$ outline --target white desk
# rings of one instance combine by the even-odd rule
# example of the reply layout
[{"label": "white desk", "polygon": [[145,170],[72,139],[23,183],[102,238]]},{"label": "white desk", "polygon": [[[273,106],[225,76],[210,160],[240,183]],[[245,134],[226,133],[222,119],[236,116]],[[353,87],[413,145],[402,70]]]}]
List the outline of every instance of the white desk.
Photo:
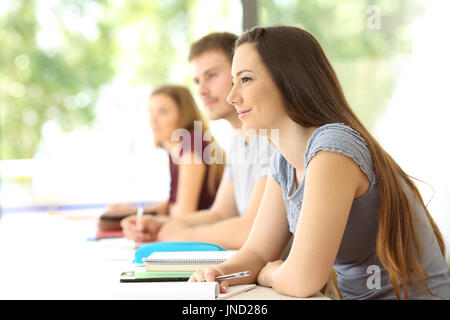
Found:
[{"label": "white desk", "polygon": [[272,289],[273,288],[264,287],[257,285],[256,288],[229,298],[226,300],[331,300],[328,297],[321,294],[319,294],[313,297],[310,297],[306,299],[302,299],[288,296],[281,294]]},{"label": "white desk", "polygon": [[[0,221],[0,299],[148,299],[144,293],[140,295],[132,294],[126,284],[119,282],[119,276],[122,271],[129,270],[134,256],[134,247],[132,242],[124,240],[87,241],[86,239],[95,234],[97,218],[101,212],[94,211],[75,216],[71,214],[58,215],[46,213],[31,213],[27,214],[17,213],[3,215]],[[271,300],[294,299],[277,293],[273,289],[257,286],[257,288],[230,298],[232,299],[255,300],[264,299]],[[310,299],[329,299],[322,295]]]}]

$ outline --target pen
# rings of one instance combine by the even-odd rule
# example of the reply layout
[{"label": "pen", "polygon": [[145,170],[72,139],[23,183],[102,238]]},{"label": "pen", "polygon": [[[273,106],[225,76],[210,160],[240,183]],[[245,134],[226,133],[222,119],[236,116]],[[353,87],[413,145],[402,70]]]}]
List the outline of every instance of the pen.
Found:
[{"label": "pen", "polygon": [[250,276],[251,272],[249,271],[242,271],[244,272],[239,272],[231,274],[219,276],[216,277],[215,280],[218,281],[235,278],[245,277]]},{"label": "pen", "polygon": [[144,203],[140,202],[138,208],[136,218],[136,224],[140,224],[141,223],[142,215],[143,217],[144,208],[143,204]]}]

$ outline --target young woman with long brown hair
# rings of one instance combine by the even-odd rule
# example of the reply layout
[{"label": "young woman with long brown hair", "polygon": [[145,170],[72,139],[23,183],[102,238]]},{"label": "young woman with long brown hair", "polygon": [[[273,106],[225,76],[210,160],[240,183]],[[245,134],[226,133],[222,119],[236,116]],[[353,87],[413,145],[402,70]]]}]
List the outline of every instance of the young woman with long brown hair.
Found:
[{"label": "young woman with long brown hair", "polygon": [[[278,137],[272,140],[278,150],[272,160],[272,175],[268,179],[264,196],[251,232],[243,248],[225,263],[217,267],[198,270],[189,281],[213,281],[216,275],[248,270],[252,271],[252,276],[246,279],[223,281],[221,285],[255,282],[291,296],[307,297],[334,286],[336,297],[350,299],[450,299],[450,286],[449,271],[445,261],[445,247],[443,239],[412,180],[385,151],[359,120],[347,102],[334,70],[316,39],[310,33],[295,27],[280,26],[263,28],[258,27],[246,32],[237,40],[232,68],[233,87],[228,97],[229,102],[235,106],[245,129],[278,129]],[[284,261],[279,259],[292,233],[294,237],[290,254]]]}]

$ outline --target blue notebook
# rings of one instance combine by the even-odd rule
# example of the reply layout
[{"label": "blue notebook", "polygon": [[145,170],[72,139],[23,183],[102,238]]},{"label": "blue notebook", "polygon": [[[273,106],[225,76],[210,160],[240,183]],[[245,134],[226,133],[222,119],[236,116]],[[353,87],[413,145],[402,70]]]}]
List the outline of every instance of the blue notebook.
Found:
[{"label": "blue notebook", "polygon": [[210,243],[200,242],[189,242],[157,242],[144,245],[137,249],[135,253],[135,257],[133,263],[139,264],[143,263],[142,259],[147,257],[154,252],[162,252],[185,251],[225,251],[226,249],[218,245]]}]

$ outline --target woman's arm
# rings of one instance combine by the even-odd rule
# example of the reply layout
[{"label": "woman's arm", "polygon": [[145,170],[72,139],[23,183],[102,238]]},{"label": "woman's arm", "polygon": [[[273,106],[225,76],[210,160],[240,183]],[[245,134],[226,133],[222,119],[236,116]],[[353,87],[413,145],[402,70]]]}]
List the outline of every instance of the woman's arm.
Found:
[{"label": "woman's arm", "polygon": [[262,271],[259,279],[263,284],[271,286],[277,291],[283,294],[299,297],[307,297],[316,294],[325,285],[329,278],[347,222],[348,217],[353,201],[359,194],[363,194],[368,189],[370,184],[366,176],[355,162],[350,158],[341,154],[325,151],[319,151],[311,160],[307,169],[303,202],[292,247],[289,255],[285,262],[280,261],[266,266]]},{"label": "woman's arm", "polygon": [[202,161],[201,157],[194,152],[190,152],[188,153],[184,153],[180,160],[177,187],[177,196],[175,204],[172,205],[170,209],[171,216],[176,217],[180,217],[197,211],[198,204],[203,183],[207,168],[205,163]]},{"label": "woman's arm", "polygon": [[240,250],[224,263],[215,268],[210,268],[199,270],[191,277],[190,281],[200,281],[206,278],[207,281],[213,281],[214,275],[210,272],[214,272],[217,275],[237,272],[242,271],[251,271],[251,276],[249,277],[226,281],[221,281],[221,285],[225,284],[225,286],[246,283],[252,283],[256,282],[257,276],[266,263],[280,258],[290,238],[281,188],[270,175],[266,183],[264,194],[251,230],[249,236]]},{"label": "woman's arm", "polygon": [[155,205],[148,205],[144,206],[144,211],[145,213],[150,212],[155,212],[157,216],[158,215],[166,215],[167,213],[168,201],[164,201]]}]

